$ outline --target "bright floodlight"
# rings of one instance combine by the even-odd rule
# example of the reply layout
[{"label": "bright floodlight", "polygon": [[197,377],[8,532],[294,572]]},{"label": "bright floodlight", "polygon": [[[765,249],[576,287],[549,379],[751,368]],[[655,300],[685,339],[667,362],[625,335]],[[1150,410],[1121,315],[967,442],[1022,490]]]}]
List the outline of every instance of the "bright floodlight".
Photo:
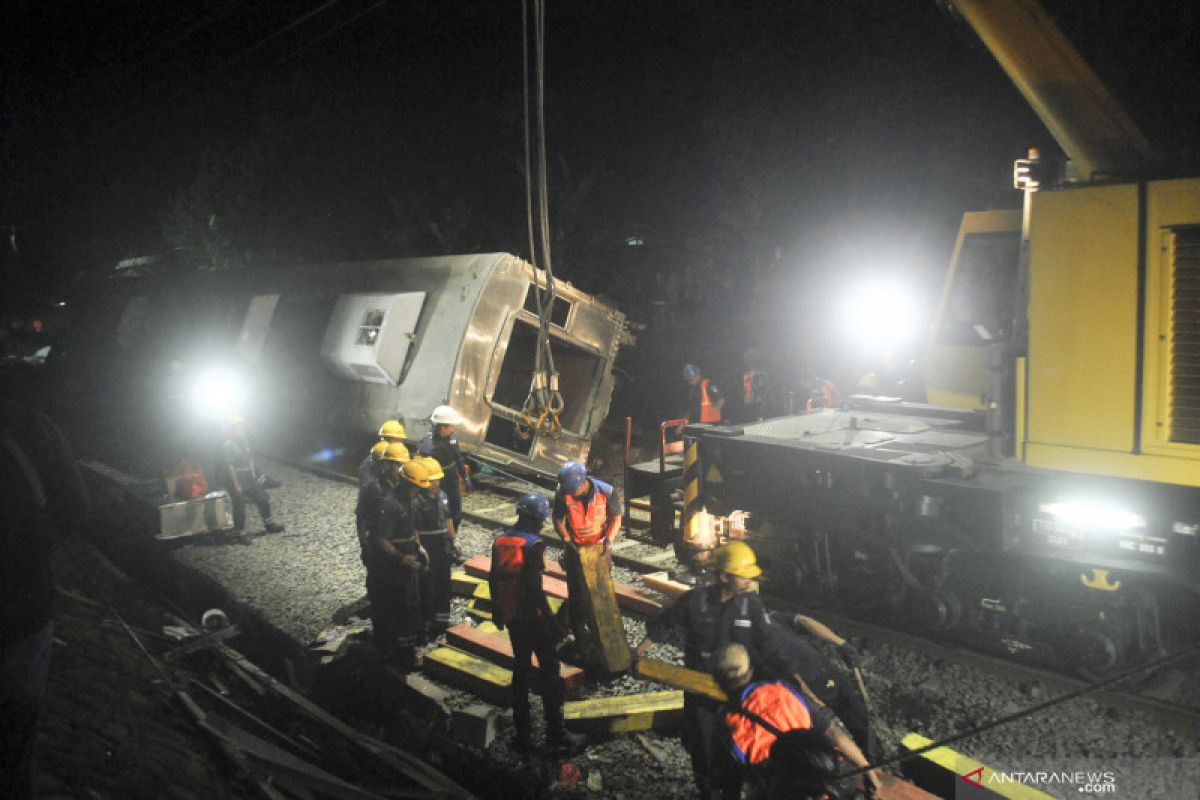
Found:
[{"label": "bright floodlight", "polygon": [[192,385],[191,398],[194,409],[202,415],[210,417],[224,417],[240,412],[245,394],[241,377],[235,372],[226,368],[209,368],[197,374]]},{"label": "bright floodlight", "polygon": [[894,280],[878,280],[864,283],[857,287],[845,298],[842,317],[845,323],[847,333],[851,340],[872,351],[903,349],[914,342],[919,335],[921,322],[919,308],[911,289]]},{"label": "bright floodlight", "polygon": [[1086,531],[1132,532],[1145,528],[1146,520],[1138,514],[1102,502],[1084,500],[1044,503],[1039,505],[1039,510],[1074,528]]}]

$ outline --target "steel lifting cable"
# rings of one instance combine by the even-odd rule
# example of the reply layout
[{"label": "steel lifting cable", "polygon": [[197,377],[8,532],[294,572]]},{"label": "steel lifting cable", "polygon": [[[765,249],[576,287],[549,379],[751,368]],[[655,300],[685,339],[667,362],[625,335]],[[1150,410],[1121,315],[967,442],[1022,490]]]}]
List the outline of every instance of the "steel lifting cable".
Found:
[{"label": "steel lifting cable", "polygon": [[564,401],[558,387],[558,376],[552,352],[550,330],[556,294],[552,263],[548,203],[548,187],[544,105],[544,53],[545,49],[544,20],[545,11],[544,0],[533,0],[533,17],[536,85],[537,169],[537,223],[535,227],[532,140],[529,80],[529,15],[528,0],[522,0],[522,19],[525,174],[527,217],[530,259],[536,269],[538,265],[537,246],[540,241],[545,283],[544,289],[535,282],[534,289],[538,321],[537,341],[530,389],[516,427],[519,436],[525,440],[536,434],[557,437],[561,431],[560,415],[564,407]]},{"label": "steel lifting cable", "polygon": [[972,737],[1053,708],[1070,701],[1124,682],[1142,673],[1151,671],[1185,659],[1200,652],[1200,641],[1174,653],[1134,667],[1097,683],[1088,685],[1059,696],[1051,698],[1038,704],[941,739],[930,744],[908,752],[901,752],[854,770],[838,774],[839,778],[854,777],[875,769],[896,765],[935,749]]}]

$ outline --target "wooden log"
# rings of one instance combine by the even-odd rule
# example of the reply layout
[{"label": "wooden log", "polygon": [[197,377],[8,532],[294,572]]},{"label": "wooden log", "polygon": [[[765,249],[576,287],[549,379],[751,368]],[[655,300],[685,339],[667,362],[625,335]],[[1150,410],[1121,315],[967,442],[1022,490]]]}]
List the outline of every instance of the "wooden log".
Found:
[{"label": "wooden log", "polygon": [[[476,588],[468,607],[468,612],[475,609],[481,612],[486,612],[486,616],[480,616],[481,619],[492,619],[493,605],[491,599],[489,585],[482,584]],[[547,602],[552,612],[557,613],[559,609],[564,603],[564,598],[551,596],[547,598]],[[567,593],[564,588],[563,594]]]},{"label": "wooden log", "polygon": [[[568,596],[568,587],[564,580],[543,575],[542,583],[543,592],[551,599],[565,600]],[[491,601],[490,587],[488,583],[483,582],[476,586],[472,594],[473,598]]]},{"label": "wooden log", "polygon": [[456,570],[452,572],[451,581],[452,591],[456,594],[469,597],[473,595],[476,587],[482,583],[486,583],[486,578],[480,578],[470,574],[462,570]]},{"label": "wooden log", "polygon": [[471,693],[495,705],[507,707],[511,704],[512,672],[476,656],[451,647],[439,647],[424,655],[423,672],[428,676]]},{"label": "wooden log", "polygon": [[677,598],[694,587],[677,581],[670,580],[667,571],[651,573],[642,575],[642,581],[645,586],[673,598]]},{"label": "wooden log", "polygon": [[[447,640],[449,645],[482,658],[509,670],[513,668],[515,662],[512,644],[508,637],[486,632],[478,627],[464,624],[451,627],[447,632]],[[586,683],[586,676],[582,669],[566,664],[560,664],[560,675],[563,679],[568,697],[576,697]],[[534,669],[532,685],[539,686],[541,675],[537,672],[538,660],[535,654],[530,660]]]},{"label": "wooden log", "polygon": [[596,733],[616,733],[651,729],[668,731],[678,727],[682,715],[683,691],[662,691],[635,695],[612,696],[565,703],[564,716],[568,728]]},{"label": "wooden log", "polygon": [[724,702],[728,698],[711,675],[700,671],[658,660],[641,657],[636,660],[634,671],[638,676],[695,694],[703,695]]},{"label": "wooden log", "polygon": [[586,589],[586,597],[570,597],[570,610],[577,639],[590,637],[590,641],[580,643],[592,650],[597,660],[597,669],[610,675],[623,673],[630,668],[632,659],[613,585],[610,562],[597,546],[585,546],[578,549],[581,581]]},{"label": "wooden log", "polygon": [[[622,608],[638,613],[650,616],[658,614],[663,608],[662,603],[633,586],[627,584],[612,582],[610,578],[618,605]],[[558,561],[546,561],[543,579],[543,587],[548,595],[566,597],[566,571]],[[471,559],[465,565],[468,574],[486,578],[490,569],[490,558],[486,556],[479,556]],[[558,594],[560,584],[564,593]]]},{"label": "wooden log", "polygon": [[490,603],[472,599],[469,603],[467,609],[468,615],[476,619],[490,621],[493,615],[490,607]]}]

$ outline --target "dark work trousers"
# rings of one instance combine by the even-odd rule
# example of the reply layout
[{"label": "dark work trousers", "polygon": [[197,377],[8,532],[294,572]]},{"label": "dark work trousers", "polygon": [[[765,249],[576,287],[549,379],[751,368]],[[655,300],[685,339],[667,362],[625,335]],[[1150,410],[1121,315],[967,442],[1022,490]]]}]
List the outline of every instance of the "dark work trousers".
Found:
[{"label": "dark work trousers", "polygon": [[419,573],[402,566],[377,562],[382,561],[382,557],[374,557],[368,565],[366,584],[370,603],[374,638],[376,645],[386,657],[411,658],[414,654],[422,628],[421,603]]},{"label": "dark work trousers", "polygon": [[462,497],[458,474],[447,470],[444,478],[440,485],[441,491],[445,493],[447,498],[449,517],[453,520],[456,530],[461,527],[462,517]]},{"label": "dark work trousers", "polygon": [[246,521],[246,504],[248,500],[254,504],[263,521],[264,525],[272,519],[269,497],[264,489],[250,475],[246,480],[239,474],[238,479],[242,487],[242,494],[237,494],[231,486],[230,491],[233,510],[234,524],[235,529],[243,529]]},{"label": "dark work trousers", "polygon": [[0,796],[22,800],[32,797],[32,782],[33,760],[37,724],[42,706],[53,645],[53,623],[48,623],[32,635],[17,640],[0,643]]},{"label": "dark work trousers", "polygon": [[513,718],[518,737],[528,737],[531,723],[528,692],[529,676],[532,668],[530,658],[531,654],[536,654],[539,664],[539,670],[548,740],[561,739],[563,728],[564,683],[560,674],[560,664],[556,649],[557,639],[553,621],[515,621],[508,625],[514,656],[514,664],[512,676],[512,696]]},{"label": "dark work trousers", "polygon": [[423,531],[419,533],[420,543],[429,554],[429,570],[421,575],[422,616],[429,628],[431,636],[439,635],[448,628],[450,622],[452,557],[450,553],[451,544],[448,533],[441,531]]},{"label": "dark work trousers", "polygon": [[740,796],[741,783],[740,774],[730,752],[723,717],[723,707],[720,702],[700,695],[684,693],[684,727],[681,733],[681,741],[690,757],[695,784],[702,800],[709,800],[714,797],[735,798]]}]

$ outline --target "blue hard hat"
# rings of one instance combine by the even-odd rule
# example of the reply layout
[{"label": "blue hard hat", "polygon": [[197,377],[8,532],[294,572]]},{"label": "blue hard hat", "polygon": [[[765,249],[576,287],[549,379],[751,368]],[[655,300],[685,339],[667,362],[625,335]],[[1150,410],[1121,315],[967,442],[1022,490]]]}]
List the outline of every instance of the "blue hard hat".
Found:
[{"label": "blue hard hat", "polygon": [[685,380],[689,380],[693,377],[701,375],[701,370],[699,366],[695,364],[689,363],[684,365],[683,370],[683,376]]},{"label": "blue hard hat", "polygon": [[565,494],[573,494],[584,482],[588,477],[586,468],[582,463],[575,461],[568,461],[561,467],[558,477],[559,483],[562,490]]},{"label": "blue hard hat", "polygon": [[548,519],[552,513],[549,502],[543,495],[536,493],[530,493],[520,498],[516,504],[516,510],[519,516],[532,518],[542,522]]}]

